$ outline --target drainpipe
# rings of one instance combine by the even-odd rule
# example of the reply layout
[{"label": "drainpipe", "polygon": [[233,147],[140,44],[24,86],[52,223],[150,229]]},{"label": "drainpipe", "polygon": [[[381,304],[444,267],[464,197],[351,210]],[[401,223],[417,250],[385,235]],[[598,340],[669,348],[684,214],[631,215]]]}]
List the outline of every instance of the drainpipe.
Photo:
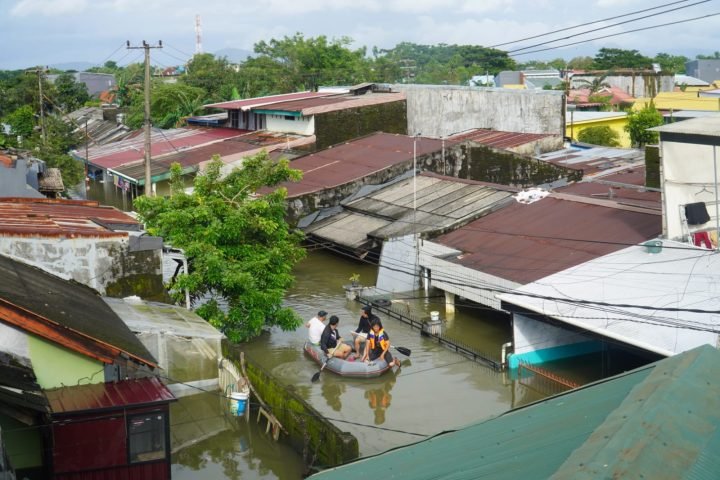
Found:
[{"label": "drainpipe", "polygon": [[511,342],[507,342],[502,345],[501,356],[501,367],[503,371],[506,367],[506,352],[508,348],[512,347],[513,343]]}]

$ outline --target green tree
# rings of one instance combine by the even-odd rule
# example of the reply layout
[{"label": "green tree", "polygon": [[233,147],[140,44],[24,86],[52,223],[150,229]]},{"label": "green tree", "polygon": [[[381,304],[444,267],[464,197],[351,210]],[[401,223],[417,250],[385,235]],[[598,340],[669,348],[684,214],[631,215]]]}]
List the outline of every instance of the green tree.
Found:
[{"label": "green tree", "polygon": [[21,136],[24,138],[28,138],[32,135],[35,125],[35,110],[29,105],[24,105],[3,118],[3,123],[10,125],[10,134],[17,136]]},{"label": "green tree", "polygon": [[69,155],[70,150],[74,149],[81,143],[82,137],[78,130],[64,121],[58,115],[48,115],[45,119],[47,142],[43,141],[40,132],[36,131],[27,142],[27,146],[33,151],[33,155],[45,161],[48,167],[60,169],[65,187],[70,188],[82,182],[84,178],[84,167],[81,162]]},{"label": "green tree", "polygon": [[581,142],[596,145],[612,147],[616,147],[619,146],[619,134],[609,126],[595,126],[582,129],[578,135],[578,140]]},{"label": "green tree", "polygon": [[[284,188],[277,188],[256,198],[256,192],[263,187],[274,187],[284,181],[300,179],[301,172],[290,169],[288,160],[272,161],[264,151],[255,156],[244,160],[243,165],[223,178],[221,174],[222,161],[216,155],[204,173],[195,178],[193,194],[185,194],[179,165],[172,166],[172,195],[168,197],[141,197],[136,200],[135,206],[149,231],[164,238],[175,247],[183,249],[190,263],[190,274],[179,275],[170,292],[179,300],[183,298],[183,292],[187,287],[194,299],[210,298],[196,310],[199,315],[221,330],[233,342],[243,341],[258,335],[264,325],[277,325],[286,330],[295,328],[302,322],[293,310],[282,306],[283,295],[293,282],[292,268],[305,254],[299,245],[302,235],[291,229],[284,219],[287,193]],[[220,307],[221,301],[227,305],[226,310]]]},{"label": "green tree", "polygon": [[217,57],[208,53],[194,55],[187,65],[186,74],[181,77],[181,81],[188,86],[199,88],[206,92],[210,102],[228,100],[220,94],[224,87],[229,91],[236,82],[235,74],[226,57]]},{"label": "green tree", "polygon": [[713,54],[709,55],[700,54],[696,55],[696,59],[720,59],[720,51],[715,51]]},{"label": "green tree", "polygon": [[666,53],[658,53],[655,57],[654,61],[660,64],[661,70],[665,72],[676,73],[685,73],[685,63],[689,61],[687,57],[680,55],[673,55]]},{"label": "green tree", "polygon": [[202,111],[205,100],[206,92],[200,88],[181,84],[173,84],[159,83],[152,88],[151,108],[153,123],[161,128],[170,128],[178,126],[184,123],[185,118],[199,113]]},{"label": "green tree", "polygon": [[641,147],[647,144],[658,143],[658,132],[648,131],[647,129],[658,126],[663,125],[664,121],[662,115],[658,112],[652,103],[642,109],[628,114],[628,123],[624,129],[629,133],[631,141],[636,146]]},{"label": "green tree", "polygon": [[652,67],[652,59],[641,54],[636,50],[628,50],[613,48],[601,48],[594,58],[593,69],[604,70],[627,68],[644,69]]},{"label": "green tree", "polygon": [[84,83],[77,82],[73,74],[63,73],[56,78],[54,84],[55,88],[54,103],[60,107],[65,112],[71,112],[84,105],[84,103],[90,99],[88,92],[87,87]]},{"label": "green tree", "polygon": [[575,84],[580,88],[588,88],[591,95],[598,92],[604,88],[609,88],[610,84],[606,80],[610,72],[602,75],[595,76],[591,79],[578,79]]},{"label": "green tree", "polygon": [[594,61],[592,57],[586,56],[579,56],[575,57],[568,62],[568,68],[570,69],[585,70],[589,70],[593,68]]}]

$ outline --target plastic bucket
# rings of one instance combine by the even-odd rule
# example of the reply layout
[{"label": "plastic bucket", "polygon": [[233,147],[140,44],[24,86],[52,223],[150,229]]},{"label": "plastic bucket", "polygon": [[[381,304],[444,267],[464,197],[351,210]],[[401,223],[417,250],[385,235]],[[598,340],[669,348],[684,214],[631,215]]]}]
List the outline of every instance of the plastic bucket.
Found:
[{"label": "plastic bucket", "polygon": [[439,311],[431,311],[430,313],[432,322],[436,322],[440,321],[440,315]]},{"label": "plastic bucket", "polygon": [[239,416],[244,413],[247,406],[247,402],[249,394],[246,392],[232,392],[230,395],[230,412],[234,415]]}]

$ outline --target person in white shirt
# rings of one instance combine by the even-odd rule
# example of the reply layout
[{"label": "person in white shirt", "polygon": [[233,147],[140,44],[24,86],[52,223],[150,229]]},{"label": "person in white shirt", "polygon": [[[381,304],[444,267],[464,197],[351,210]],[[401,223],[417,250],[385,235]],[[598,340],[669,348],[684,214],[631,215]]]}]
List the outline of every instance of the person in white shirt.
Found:
[{"label": "person in white shirt", "polygon": [[319,345],[322,334],[325,328],[325,324],[324,323],[327,316],[327,312],[323,310],[320,310],[317,315],[308,321],[305,326],[309,329],[308,334],[308,338],[310,342],[314,345]]}]

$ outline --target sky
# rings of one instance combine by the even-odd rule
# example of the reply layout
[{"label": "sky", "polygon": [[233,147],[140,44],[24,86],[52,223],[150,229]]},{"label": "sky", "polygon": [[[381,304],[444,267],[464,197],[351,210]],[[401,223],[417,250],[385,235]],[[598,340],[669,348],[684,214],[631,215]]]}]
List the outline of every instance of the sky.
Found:
[{"label": "sky", "polygon": [[[490,46],[643,9],[674,3],[661,9],[652,10],[644,15],[679,7],[687,8],[647,19],[616,26],[548,46],[716,13],[720,13],[720,0],[688,0],[679,2],[670,0],[469,0],[187,0],[0,0],[0,16],[3,20],[0,30],[0,70],[81,61],[100,64],[111,59],[121,64],[141,60],[141,51],[124,49],[126,39],[136,45],[145,40],[152,42],[162,41],[166,48],[152,51],[154,62],[165,66],[182,64],[195,50],[195,15],[201,16],[203,51],[212,53],[227,48],[252,50],[254,43],[300,32],[307,36],[352,37],[355,46],[390,48],[403,41],[425,44],[468,44]],[[697,53],[708,54],[720,49],[720,15],[698,21],[627,34],[555,50],[514,56],[520,62],[532,59],[571,58],[582,55],[593,56],[600,47],[635,49],[650,57],[661,51],[694,58]],[[581,32],[634,18],[624,17],[533,40],[500,47],[509,50]]]}]

